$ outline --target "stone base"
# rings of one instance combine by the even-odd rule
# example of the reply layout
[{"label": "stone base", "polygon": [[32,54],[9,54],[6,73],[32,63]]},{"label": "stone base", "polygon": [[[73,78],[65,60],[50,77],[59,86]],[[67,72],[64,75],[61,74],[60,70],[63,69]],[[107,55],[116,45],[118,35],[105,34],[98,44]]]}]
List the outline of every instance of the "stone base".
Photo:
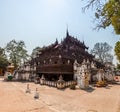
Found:
[{"label": "stone base", "polygon": [[35,93],[34,97],[35,99],[39,99],[39,93]]},{"label": "stone base", "polygon": [[30,89],[26,89],[26,93],[31,93],[31,90]]}]

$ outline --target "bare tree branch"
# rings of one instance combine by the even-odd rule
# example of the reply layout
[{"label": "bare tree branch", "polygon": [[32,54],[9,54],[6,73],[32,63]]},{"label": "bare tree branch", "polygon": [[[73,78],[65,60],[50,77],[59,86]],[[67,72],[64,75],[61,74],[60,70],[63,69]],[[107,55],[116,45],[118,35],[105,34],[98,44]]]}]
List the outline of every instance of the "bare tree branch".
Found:
[{"label": "bare tree branch", "polygon": [[[83,13],[84,12],[89,9],[91,8],[94,9],[92,8],[101,9],[103,7],[106,0],[87,0],[86,4],[88,5],[85,5],[82,9]],[[83,1],[84,1],[85,0],[83,0]]]}]

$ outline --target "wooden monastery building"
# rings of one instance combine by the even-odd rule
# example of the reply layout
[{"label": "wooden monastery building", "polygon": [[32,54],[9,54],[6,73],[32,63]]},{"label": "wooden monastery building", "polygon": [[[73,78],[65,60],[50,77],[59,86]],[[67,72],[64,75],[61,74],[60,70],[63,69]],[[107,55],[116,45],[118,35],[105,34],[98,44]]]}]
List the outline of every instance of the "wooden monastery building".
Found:
[{"label": "wooden monastery building", "polygon": [[82,63],[84,59],[85,60],[90,60],[88,61],[92,62],[94,58],[94,56],[88,53],[88,47],[83,43],[85,42],[80,42],[78,39],[71,36],[70,37],[68,30],[66,33],[66,36],[60,44],[56,39],[55,43],[51,44],[51,45],[44,48],[38,52],[36,57],[32,59],[30,64],[33,66],[36,66],[36,74],[38,74],[40,78],[43,74],[45,78],[45,79],[50,80],[58,80],[60,75],[62,75],[62,76],[65,81],[72,80],[73,80],[74,74],[73,65],[75,60],[77,60],[78,63]]},{"label": "wooden monastery building", "polygon": [[[100,63],[96,61],[93,55],[88,53],[88,47],[82,42],[70,35],[69,34],[68,30],[67,29],[66,36],[60,43],[57,40],[52,44],[46,47],[44,47],[38,51],[36,56],[31,59],[30,61],[26,62],[21,66],[20,66],[15,75],[17,79],[28,80],[33,80],[37,78],[40,84],[43,84],[60,88],[67,87],[76,82],[80,85],[82,84],[81,88],[82,87],[87,87],[92,78],[91,78],[94,73],[92,70],[93,69],[102,67]],[[64,84],[62,83],[65,82]]]}]

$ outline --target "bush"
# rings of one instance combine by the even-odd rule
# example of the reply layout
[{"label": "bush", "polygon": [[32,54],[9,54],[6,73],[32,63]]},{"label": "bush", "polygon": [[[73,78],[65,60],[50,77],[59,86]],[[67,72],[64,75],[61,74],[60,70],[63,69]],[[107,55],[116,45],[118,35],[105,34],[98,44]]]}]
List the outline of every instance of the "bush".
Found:
[{"label": "bush", "polygon": [[75,90],[75,84],[72,84],[70,87],[70,89]]},{"label": "bush", "polygon": [[98,81],[96,85],[98,86],[96,87],[103,87],[107,86],[107,85],[106,81]]},{"label": "bush", "polygon": [[12,80],[14,78],[11,76],[12,75],[8,76],[8,80]]}]

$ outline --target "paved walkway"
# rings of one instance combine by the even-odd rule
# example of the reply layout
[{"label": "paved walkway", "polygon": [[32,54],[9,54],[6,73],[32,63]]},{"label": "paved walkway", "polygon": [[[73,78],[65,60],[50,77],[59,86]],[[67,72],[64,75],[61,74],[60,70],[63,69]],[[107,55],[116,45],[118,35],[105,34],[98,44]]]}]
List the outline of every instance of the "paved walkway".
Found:
[{"label": "paved walkway", "polygon": [[[88,91],[80,90],[81,89],[71,90],[68,88],[64,90],[59,90],[55,88],[51,87],[43,86],[38,85],[40,84],[29,83],[31,91],[31,93],[30,94],[25,92],[26,88],[28,83],[22,82],[7,82],[3,81],[3,78],[0,78],[0,112],[120,112],[120,85],[109,85],[108,87],[104,88],[94,88]],[[34,99],[35,89],[38,88],[40,98],[37,100]]]}]

